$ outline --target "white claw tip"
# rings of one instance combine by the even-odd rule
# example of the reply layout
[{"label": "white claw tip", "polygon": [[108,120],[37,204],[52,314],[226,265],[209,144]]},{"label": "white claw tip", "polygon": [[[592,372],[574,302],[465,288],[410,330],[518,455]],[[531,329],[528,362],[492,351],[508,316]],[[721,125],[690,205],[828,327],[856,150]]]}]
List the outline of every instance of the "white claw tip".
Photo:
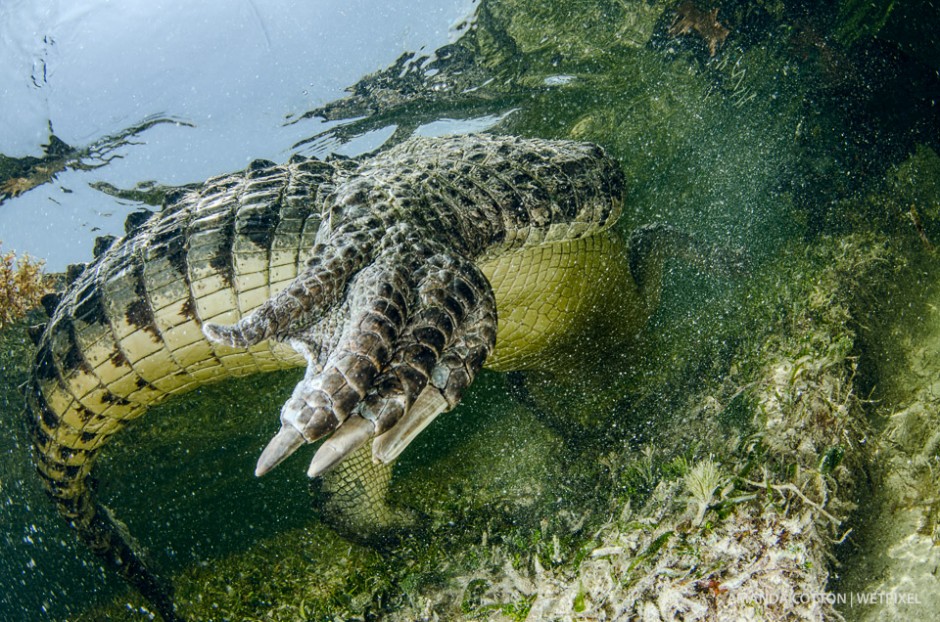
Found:
[{"label": "white claw tip", "polygon": [[307,473],[308,477],[313,478],[318,477],[337,464],[343,457],[330,447],[323,445],[316,453],[309,466]]},{"label": "white claw tip", "polygon": [[285,425],[270,441],[259,458],[254,475],[259,477],[264,475],[274,468],[306,442],[303,436],[293,426]]},{"label": "white claw tip", "polygon": [[372,447],[373,463],[387,464],[396,459],[404,450],[438,415],[448,409],[449,405],[438,389],[428,385],[419,396],[407,413],[389,430],[375,438]]},{"label": "white claw tip", "polygon": [[311,462],[307,473],[310,478],[318,477],[339,463],[374,435],[375,427],[371,421],[364,419],[358,415],[353,415],[340,425],[329,439],[318,449]]}]

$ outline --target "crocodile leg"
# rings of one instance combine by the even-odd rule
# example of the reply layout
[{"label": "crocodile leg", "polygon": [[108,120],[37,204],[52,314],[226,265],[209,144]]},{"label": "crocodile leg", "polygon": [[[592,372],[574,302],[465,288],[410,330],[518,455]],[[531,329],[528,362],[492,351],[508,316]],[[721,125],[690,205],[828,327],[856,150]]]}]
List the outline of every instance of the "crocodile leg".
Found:
[{"label": "crocodile leg", "polygon": [[313,503],[322,520],[343,536],[351,540],[384,549],[393,544],[402,531],[414,528],[417,523],[415,513],[405,508],[392,506],[386,499],[392,476],[393,463],[374,462],[370,448],[366,443],[352,452],[333,470],[312,481]]}]

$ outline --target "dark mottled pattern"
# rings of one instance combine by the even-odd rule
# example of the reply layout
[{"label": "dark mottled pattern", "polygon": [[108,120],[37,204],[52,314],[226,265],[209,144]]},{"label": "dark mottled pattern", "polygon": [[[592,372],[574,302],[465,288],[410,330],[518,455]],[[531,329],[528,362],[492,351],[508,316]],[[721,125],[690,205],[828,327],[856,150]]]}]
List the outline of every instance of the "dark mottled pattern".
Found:
[{"label": "dark mottled pattern", "polygon": [[147,209],[138,209],[128,214],[125,219],[124,228],[126,235],[133,235],[148,220],[153,216],[153,212]]},{"label": "dark mottled pattern", "polygon": [[93,257],[98,257],[107,251],[112,246],[116,239],[116,236],[111,235],[95,237],[93,249]]},{"label": "dark mottled pattern", "polygon": [[492,351],[497,333],[495,296],[479,265],[509,251],[553,240],[586,237],[612,224],[619,215],[623,180],[618,167],[596,145],[487,136],[413,139],[371,159],[318,161],[295,157],[285,166],[256,160],[243,172],[211,179],[196,190],[168,195],[162,212],[133,221],[128,233],[76,276],[40,341],[34,376],[27,392],[38,469],[53,500],[91,548],[110,561],[168,620],[177,619],[168,590],[148,571],[108,512],[95,501],[89,481],[93,460],[109,437],[153,403],[219,378],[302,364],[297,355],[273,342],[287,342],[308,359],[309,371],[282,409],[282,430],[262,456],[258,472],[271,468],[300,444],[333,433],[311,466],[311,474],[324,471],[375,434],[394,433],[407,423],[412,407],[427,414],[454,407]]},{"label": "dark mottled pattern", "polygon": [[72,311],[72,316],[75,320],[83,322],[87,324],[102,324],[108,321],[104,310],[101,292],[96,283],[93,279],[87,279],[82,287],[76,291],[72,297],[74,301]]},{"label": "dark mottled pattern", "polygon": [[134,283],[135,298],[127,307],[125,318],[128,323],[149,333],[156,341],[162,337],[155,323],[155,317],[152,305],[148,298],[147,286],[144,275],[142,264],[134,262],[131,272]]},{"label": "dark mottled pattern", "polygon": [[69,264],[66,269],[66,281],[67,285],[73,284],[82,273],[87,265],[83,264]]}]

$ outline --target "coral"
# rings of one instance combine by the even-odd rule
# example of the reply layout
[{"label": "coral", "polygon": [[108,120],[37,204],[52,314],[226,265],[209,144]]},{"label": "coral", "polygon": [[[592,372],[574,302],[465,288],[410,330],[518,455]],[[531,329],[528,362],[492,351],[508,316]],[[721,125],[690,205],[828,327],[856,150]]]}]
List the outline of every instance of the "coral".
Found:
[{"label": "coral", "polygon": [[33,261],[27,254],[17,259],[15,252],[9,251],[0,255],[0,329],[23,316],[30,309],[36,306],[40,301],[41,297],[51,291],[51,282],[43,273],[43,261]]}]

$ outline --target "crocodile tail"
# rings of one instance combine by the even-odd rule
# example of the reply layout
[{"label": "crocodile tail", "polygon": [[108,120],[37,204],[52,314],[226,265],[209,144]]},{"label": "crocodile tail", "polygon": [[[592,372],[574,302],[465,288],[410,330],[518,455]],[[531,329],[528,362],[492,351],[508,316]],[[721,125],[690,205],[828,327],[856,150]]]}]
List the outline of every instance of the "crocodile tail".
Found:
[{"label": "crocodile tail", "polygon": [[86,545],[137,590],[160,614],[166,622],[177,622],[181,620],[174,605],[172,586],[151,571],[125,526],[105,507],[96,501],[90,476],[90,469],[97,451],[78,451],[60,444],[50,437],[40,422],[43,417],[49,422],[55,417],[35,379],[27,387],[27,401],[30,411],[36,415],[31,420],[30,430],[36,452],[37,469],[47,491],[59,512],[69,523]]},{"label": "crocodile tail", "polygon": [[162,579],[151,571],[127,529],[105,506],[95,502],[94,513],[89,522],[77,530],[81,538],[94,552],[100,556],[143,596],[160,614],[166,622],[181,622],[182,618],[178,614],[173,598],[173,589],[172,584]]},{"label": "crocodile tail", "polygon": [[202,332],[203,321],[230,322],[248,313],[293,279],[312,245],[320,221],[313,195],[332,176],[333,166],[312,160],[293,160],[287,167],[256,161],[245,172],[209,180],[202,188],[183,194],[135,230],[115,242],[81,272],[54,306],[50,304],[51,320],[39,338],[33,374],[27,389],[27,404],[36,465],[46,489],[58,509],[84,542],[151,602],[166,620],[178,620],[169,588],[148,567],[124,526],[96,499],[91,474],[96,457],[112,436],[164,399],[228,377],[303,365],[303,358],[282,344],[262,344],[243,352],[208,343]]}]

